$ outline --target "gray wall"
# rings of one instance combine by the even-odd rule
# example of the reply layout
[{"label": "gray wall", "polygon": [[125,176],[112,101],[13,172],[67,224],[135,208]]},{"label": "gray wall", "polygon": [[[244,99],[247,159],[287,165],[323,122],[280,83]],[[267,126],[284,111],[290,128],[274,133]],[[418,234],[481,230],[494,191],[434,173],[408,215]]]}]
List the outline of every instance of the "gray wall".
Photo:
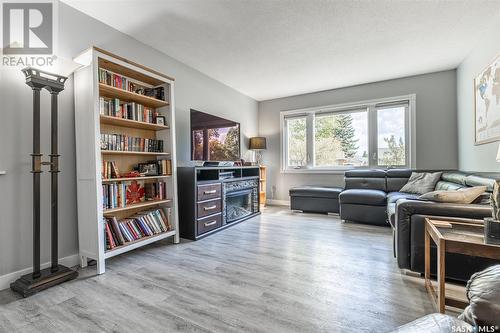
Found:
[{"label": "gray wall", "polygon": [[457,91],[459,144],[459,165],[460,169],[470,171],[496,171],[500,170],[500,164],[495,160],[499,142],[495,142],[476,146],[474,144],[474,122],[475,124],[474,113],[473,80],[482,70],[492,62],[495,57],[500,55],[500,21],[496,20],[491,29],[482,32],[477,44],[469,55],[460,65],[457,69]]},{"label": "gray wall", "polygon": [[[59,9],[59,55],[70,59],[92,45],[97,46],[145,65],[176,78],[175,92],[177,137],[177,152],[180,161],[188,161],[190,147],[189,128],[189,109],[193,108],[232,119],[241,123],[242,138],[257,135],[258,102],[159,52],[87,16],[60,2]],[[32,109],[31,89],[25,85],[22,73],[18,70],[1,70],[0,75],[0,112],[2,113],[0,125],[0,170],[7,170],[8,174],[0,177],[0,276],[30,267],[32,258],[31,225],[32,190],[30,168]],[[77,254],[78,248],[76,203],[75,148],[73,93],[73,83],[70,79],[60,97],[60,170],[60,258]],[[42,263],[49,261],[49,207],[50,203],[49,188],[49,174],[45,172],[42,176]],[[47,154],[49,150],[49,99],[45,93],[43,99],[42,152]],[[243,140],[242,153],[246,151],[247,140]]]},{"label": "gray wall", "polygon": [[457,168],[458,163],[457,142],[456,85],[456,75],[455,70],[446,71],[338,89],[259,102],[259,134],[268,138],[268,149],[264,154],[264,162],[269,167],[268,182],[268,197],[278,200],[288,200],[288,191],[290,187],[306,184],[327,184],[335,186],[343,186],[343,174],[300,174],[280,173],[280,111],[287,110],[351,102],[416,93],[416,167],[423,169]]}]

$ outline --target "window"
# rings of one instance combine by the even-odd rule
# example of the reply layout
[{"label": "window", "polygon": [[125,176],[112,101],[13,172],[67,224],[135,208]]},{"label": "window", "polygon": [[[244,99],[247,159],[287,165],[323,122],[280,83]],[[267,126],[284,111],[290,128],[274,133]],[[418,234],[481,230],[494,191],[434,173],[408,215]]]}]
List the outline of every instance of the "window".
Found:
[{"label": "window", "polygon": [[314,157],[313,166],[321,168],[348,166],[368,166],[368,113],[366,109],[354,112],[342,112],[319,114],[315,114],[314,121]]},{"label": "window", "polygon": [[307,160],[306,133],[307,135],[306,126],[306,117],[297,117],[293,118],[286,119],[287,125],[287,153],[287,165],[293,167],[302,167],[307,164]]},{"label": "window", "polygon": [[414,106],[415,95],[402,97],[341,105],[282,112],[282,170],[287,171],[302,170],[317,171],[340,170],[367,167],[411,167],[410,120],[411,116],[410,111]]},{"label": "window", "polygon": [[406,135],[406,113],[407,105],[401,103],[400,105],[388,106],[377,108],[377,165],[384,166],[405,166],[409,163],[407,162]]}]

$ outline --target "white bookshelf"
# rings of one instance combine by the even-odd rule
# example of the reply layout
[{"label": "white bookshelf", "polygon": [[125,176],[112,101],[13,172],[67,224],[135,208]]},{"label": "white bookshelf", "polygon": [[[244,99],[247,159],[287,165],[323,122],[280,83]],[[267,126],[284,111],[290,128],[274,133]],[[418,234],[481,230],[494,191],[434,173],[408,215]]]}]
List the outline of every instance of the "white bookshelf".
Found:
[{"label": "white bookshelf", "polygon": [[[175,244],[179,242],[175,137],[174,79],[144,66],[93,46],[74,60],[84,66],[74,73],[75,105],[75,118],[77,175],[79,254],[82,268],[87,266],[88,260],[93,258],[97,263],[97,274],[105,273],[105,260],[165,238],[171,238]],[[162,209],[170,208],[170,220],[173,230],[126,243],[110,250],[106,249],[103,216],[115,216],[119,218],[130,216],[140,211],[157,207]],[[130,180],[134,179],[145,181],[165,181],[167,190],[167,198],[163,200],[145,202],[112,209],[103,209],[103,197],[102,184]],[[101,115],[99,101],[100,96],[134,102],[155,108],[166,120],[165,126]],[[120,172],[129,171],[138,163],[161,158],[167,158],[171,160],[172,175],[116,179],[102,179],[101,166],[103,160],[114,161],[118,164]],[[116,133],[163,140],[164,149],[162,153],[117,151],[101,150],[101,133]],[[160,100],[99,83],[98,72],[100,67],[138,82],[147,87],[163,86],[165,90],[165,100]]]}]

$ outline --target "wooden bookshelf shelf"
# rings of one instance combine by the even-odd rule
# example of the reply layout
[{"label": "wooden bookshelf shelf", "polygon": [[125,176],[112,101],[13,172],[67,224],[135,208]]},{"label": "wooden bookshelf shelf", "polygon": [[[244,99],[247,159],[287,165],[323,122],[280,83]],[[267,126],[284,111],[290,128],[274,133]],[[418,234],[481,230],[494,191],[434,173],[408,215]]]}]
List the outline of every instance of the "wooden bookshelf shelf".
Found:
[{"label": "wooden bookshelf shelf", "polygon": [[142,180],[152,180],[157,179],[168,178],[172,176],[170,175],[160,175],[159,176],[155,176],[135,177],[130,177],[112,178],[102,179],[102,183],[120,182],[123,181]]},{"label": "wooden bookshelf shelf", "polygon": [[105,150],[101,150],[102,155],[103,154],[116,155],[147,155],[162,156],[166,156],[170,155],[170,153],[164,152],[151,152],[131,151],[125,151]]},{"label": "wooden bookshelf shelf", "polygon": [[132,250],[143,246],[174,235],[177,233],[174,229],[170,231],[164,232],[160,234],[155,235],[142,238],[134,241],[128,242],[126,244],[118,246],[112,249],[105,252],[105,258],[107,259],[115,256]]},{"label": "wooden bookshelf shelf", "polygon": [[169,103],[155,98],[139,94],[108,85],[103,83],[99,83],[99,92],[101,96],[111,98],[118,98],[122,100],[132,102],[136,102],[149,107],[157,108],[167,106],[169,105]]},{"label": "wooden bookshelf shelf", "polygon": [[121,207],[110,209],[104,209],[103,212],[106,215],[114,214],[115,213],[140,208],[145,208],[154,206],[171,202],[170,198],[165,200],[160,200],[148,201],[135,204],[132,204],[125,207]]},{"label": "wooden bookshelf shelf", "polygon": [[101,124],[105,124],[124,127],[158,131],[159,130],[164,130],[169,129],[169,126],[161,125],[150,123],[126,119],[110,116],[100,115]]},{"label": "wooden bookshelf shelf", "polygon": [[[178,214],[177,173],[175,148],[176,144],[174,93],[174,79],[144,66],[98,48],[93,47],[74,59],[80,63],[87,63],[74,72],[75,108],[76,158],[77,166],[86,176],[77,178],[79,255],[81,267],[86,267],[91,259],[95,260],[97,275],[105,272],[107,259],[168,237],[176,244],[180,242]],[[154,235],[149,232],[140,233],[149,235],[107,250],[108,244],[116,243],[117,230],[113,233],[107,227],[111,221],[123,221],[130,218],[128,229],[133,228],[132,224],[140,223],[141,218],[138,213],[158,215],[159,222],[166,223],[165,218],[173,230]],[[166,125],[161,125],[110,116],[112,113],[101,114],[102,97],[120,100],[120,104],[134,102],[155,110],[146,110],[150,116],[156,114],[165,118]],[[121,135],[135,138],[162,141],[163,152],[156,152],[101,150],[102,140],[114,140]],[[146,187],[155,191],[162,191],[164,200],[151,200],[111,209],[102,209],[103,204],[120,195],[124,195],[123,191],[134,191],[128,181],[144,181],[144,197],[154,197],[149,190],[146,196]],[[110,177],[126,170],[135,170],[141,163],[155,163],[171,175],[113,178],[103,178],[103,170]],[[160,99],[143,95],[102,83],[103,78],[108,82],[122,82],[133,83],[137,88],[154,89]],[[112,186],[119,182],[124,182],[118,191]],[[151,183],[161,182],[162,186],[155,189]],[[136,239],[138,235],[129,235],[128,239]],[[101,154],[94,154],[97,149]]]}]

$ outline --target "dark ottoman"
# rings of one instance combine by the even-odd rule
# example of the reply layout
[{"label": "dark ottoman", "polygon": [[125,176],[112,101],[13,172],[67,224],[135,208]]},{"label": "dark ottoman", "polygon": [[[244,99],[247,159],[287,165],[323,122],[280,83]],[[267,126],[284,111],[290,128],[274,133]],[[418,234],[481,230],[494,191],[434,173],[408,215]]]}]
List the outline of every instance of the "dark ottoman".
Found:
[{"label": "dark ottoman", "polygon": [[292,188],[289,191],[292,210],[300,210],[304,212],[323,213],[339,213],[339,204],[338,197],[343,188],[320,186],[301,186]]}]

